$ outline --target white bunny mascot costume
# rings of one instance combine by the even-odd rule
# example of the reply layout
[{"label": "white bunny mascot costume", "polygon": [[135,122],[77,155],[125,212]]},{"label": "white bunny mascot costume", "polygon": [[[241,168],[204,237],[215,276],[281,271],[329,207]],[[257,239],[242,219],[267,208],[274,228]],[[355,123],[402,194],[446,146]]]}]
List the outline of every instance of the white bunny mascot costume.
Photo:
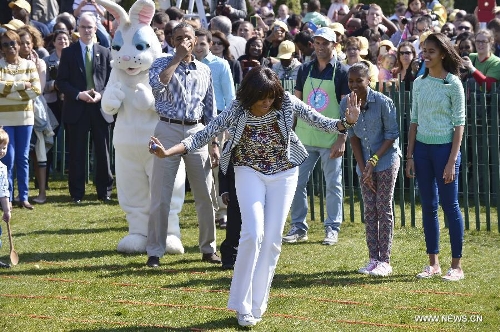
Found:
[{"label": "white bunny mascot costume", "polygon": [[[149,83],[149,69],[155,59],[162,56],[161,45],[149,24],[155,12],[154,0],[139,0],[133,3],[128,15],[122,7],[109,0],[98,0],[115,18],[118,24],[112,43],[112,69],[108,83],[102,97],[102,108],[105,113],[111,115],[117,114],[113,137],[113,142],[115,149],[115,168],[119,203],[126,215],[129,227],[129,234],[120,241],[117,247],[118,252],[133,253],[145,253],[150,206],[150,185],[154,156],[148,152],[148,142],[158,121],[158,116],[155,110],[154,98]],[[184,200],[185,169],[182,163],[177,175],[171,203],[168,224],[167,253],[176,254],[185,253],[180,239],[179,214]]]}]

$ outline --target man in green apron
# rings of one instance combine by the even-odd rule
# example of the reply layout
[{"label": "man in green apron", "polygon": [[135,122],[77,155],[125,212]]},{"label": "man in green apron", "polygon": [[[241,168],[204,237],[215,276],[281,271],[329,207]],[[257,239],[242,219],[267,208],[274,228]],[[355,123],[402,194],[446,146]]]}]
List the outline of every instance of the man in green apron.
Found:
[{"label": "man in green apron", "polygon": [[[324,245],[332,245],[337,242],[342,218],[342,201],[343,197],[342,176],[342,157],[345,150],[346,135],[337,135],[325,133],[314,128],[299,119],[294,130],[310,155],[299,168],[299,178],[291,210],[291,229],[283,238],[283,242],[290,243],[306,241],[308,228],[306,220],[308,210],[307,197],[307,183],[316,163],[320,159],[326,183],[326,205],[327,215],[324,221],[325,231]],[[316,59],[301,66],[297,76],[295,91],[296,96],[325,116],[332,118],[340,118],[339,105],[341,98],[349,93],[347,74],[347,68],[337,60],[335,51],[336,41],[336,34],[332,29],[325,27],[318,29],[313,37]]]}]

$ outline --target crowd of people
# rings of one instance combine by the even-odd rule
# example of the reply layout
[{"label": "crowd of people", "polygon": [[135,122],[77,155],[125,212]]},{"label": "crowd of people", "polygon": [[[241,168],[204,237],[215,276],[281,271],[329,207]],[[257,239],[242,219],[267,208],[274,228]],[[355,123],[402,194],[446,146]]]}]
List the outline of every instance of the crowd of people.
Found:
[{"label": "crowd of people", "polygon": [[[390,262],[394,223],[392,203],[396,178],[401,163],[408,177],[416,177],[422,201],[423,223],[429,263],[417,278],[440,276],[438,203],[442,205],[448,221],[452,251],[451,267],[443,278],[454,282],[465,277],[461,267],[463,222],[458,203],[458,179],[461,140],[466,123],[464,81],[470,89],[484,82],[488,91],[500,78],[500,7],[493,10],[490,22],[479,22],[478,14],[456,9],[447,10],[438,0],[410,0],[397,3],[393,12],[384,13],[379,5],[350,4],[348,0],[333,0],[327,9],[317,0],[310,0],[300,13],[292,13],[284,3],[275,9],[275,0],[254,1],[248,9],[245,1],[231,0],[211,3],[206,28],[195,14],[185,18],[183,11],[175,7],[158,10],[150,23],[166,55],[153,62],[149,75],[159,121],[148,148],[156,156],[152,172],[151,203],[147,243],[148,267],[158,267],[165,252],[166,223],[175,175],[183,158],[199,218],[201,259],[234,271],[228,307],[237,311],[240,326],[256,325],[267,308],[268,294],[283,243],[307,241],[307,183],[318,160],[326,182],[326,206],[324,246],[337,244],[343,218],[342,160],[348,138],[356,160],[364,207],[368,261],[358,272],[375,276],[386,276],[394,272]],[[69,156],[68,181],[71,200],[79,205],[85,197],[85,163],[89,131],[92,136],[96,192],[99,200],[109,203],[114,180],[110,165],[109,134],[114,118],[101,111],[100,101],[110,74],[111,49],[116,21],[97,1],[39,1],[13,0],[2,9],[0,75],[0,154],[6,166],[0,168],[3,219],[8,223],[13,203],[33,210],[28,194],[31,157],[39,193],[31,202],[42,204],[47,200],[46,190],[51,169],[55,167],[50,149],[62,125],[65,129]],[[390,86],[413,93],[407,151],[401,151],[394,103],[379,91]],[[219,257],[216,251],[216,226],[226,230],[227,250]],[[291,215],[290,229],[282,236],[289,211]],[[283,90],[284,84],[293,84],[293,95]]]}]

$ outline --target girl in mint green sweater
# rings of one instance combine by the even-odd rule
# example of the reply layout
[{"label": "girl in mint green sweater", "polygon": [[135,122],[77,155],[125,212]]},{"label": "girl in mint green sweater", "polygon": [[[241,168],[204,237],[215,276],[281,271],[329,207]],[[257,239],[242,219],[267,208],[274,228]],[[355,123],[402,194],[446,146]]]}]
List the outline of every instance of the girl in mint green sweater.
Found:
[{"label": "girl in mint green sweater", "polygon": [[423,45],[423,57],[426,67],[425,74],[414,81],[411,120],[408,138],[408,145],[406,171],[407,176],[417,178],[422,206],[422,218],[429,264],[421,273],[417,274],[417,278],[429,278],[442,275],[438,257],[440,228],[437,211],[440,203],[449,222],[449,231],[452,256],[451,267],[442,279],[450,281],[457,281],[464,278],[461,263],[464,228],[463,219],[458,202],[458,180],[460,161],[460,148],[465,122],[465,95],[458,75],[461,64],[461,59],[445,35],[438,33],[433,33],[427,37]]}]

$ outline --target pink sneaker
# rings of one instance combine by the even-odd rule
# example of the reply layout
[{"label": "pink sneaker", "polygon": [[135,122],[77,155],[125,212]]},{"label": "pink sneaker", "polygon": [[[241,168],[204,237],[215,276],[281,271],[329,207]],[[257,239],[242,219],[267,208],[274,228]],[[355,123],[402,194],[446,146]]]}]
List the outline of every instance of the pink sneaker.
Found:
[{"label": "pink sneaker", "polygon": [[362,274],[368,274],[377,266],[378,262],[376,259],[370,259],[369,263],[365,266],[359,269],[358,272]]},{"label": "pink sneaker", "polygon": [[458,281],[462,279],[464,279],[464,275],[463,270],[450,268],[446,274],[446,275],[443,276],[442,279],[448,281]]},{"label": "pink sneaker", "polygon": [[370,275],[375,276],[380,276],[385,277],[392,273],[392,268],[390,264],[386,262],[378,262],[377,266],[372,270],[369,273]]},{"label": "pink sneaker", "polygon": [[436,269],[435,269],[431,266],[426,266],[424,269],[424,271],[416,275],[417,278],[422,279],[431,278],[434,276],[441,275],[442,273],[441,268],[439,267]]}]

